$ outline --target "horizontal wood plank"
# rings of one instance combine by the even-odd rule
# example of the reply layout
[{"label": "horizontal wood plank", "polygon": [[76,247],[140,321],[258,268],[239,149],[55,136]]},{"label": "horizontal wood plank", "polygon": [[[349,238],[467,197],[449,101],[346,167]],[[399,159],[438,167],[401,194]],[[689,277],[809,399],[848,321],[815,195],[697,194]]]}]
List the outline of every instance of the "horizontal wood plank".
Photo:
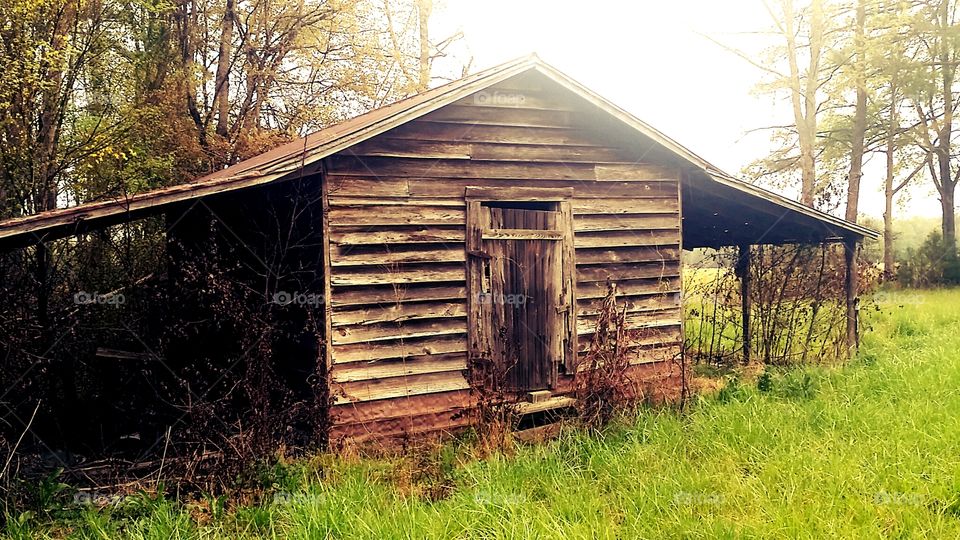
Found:
[{"label": "horizontal wood plank", "polygon": [[469,143],[453,141],[429,141],[409,139],[398,139],[386,137],[377,137],[358,144],[348,149],[345,154],[350,155],[372,157],[400,157],[430,159],[471,159],[473,143]]},{"label": "horizontal wood plank", "polygon": [[397,244],[454,243],[462,243],[465,238],[465,229],[458,226],[397,226],[379,227],[372,230],[368,227],[341,227],[332,228],[330,234],[331,242],[340,246],[359,245]]},{"label": "horizontal wood plank", "polygon": [[577,104],[568,96],[563,96],[555,92],[534,91],[528,87],[518,88],[508,88],[500,85],[496,85],[482,91],[454,102],[455,105],[466,106],[511,109],[521,108],[530,109],[571,111],[578,110]]},{"label": "horizontal wood plank", "polygon": [[534,187],[512,185],[495,187],[483,186],[466,186],[464,192],[464,200],[511,201],[560,201],[572,198],[573,194],[573,188],[565,187]]},{"label": "horizontal wood plank", "polygon": [[[651,320],[640,320],[642,319],[629,320],[625,326],[624,330],[651,330],[662,331],[665,335],[681,325],[679,318],[671,318]],[[578,317],[577,326],[577,330],[578,336],[594,335],[597,326],[590,321],[581,321]],[[664,338],[659,335],[647,338],[643,338],[647,344],[659,344],[664,342]]]},{"label": "horizontal wood plank", "polygon": [[464,299],[456,300],[409,302],[398,302],[391,304],[363,305],[359,307],[334,309],[332,313],[332,323],[334,327],[345,325],[388,323],[395,323],[417,319],[455,317],[467,317]]},{"label": "horizontal wood plank", "polygon": [[461,371],[467,369],[467,355],[459,354],[442,355],[423,357],[413,357],[401,360],[337,365],[332,371],[332,381],[339,383],[405,376],[454,371]]},{"label": "horizontal wood plank", "polygon": [[[358,424],[335,423],[331,428],[329,436],[334,445],[339,441],[348,440],[358,445],[368,441],[376,441],[378,446],[401,446],[415,439],[422,439],[432,436],[446,436],[470,425],[472,418],[463,408],[452,408],[441,412],[423,414],[411,412],[401,417],[382,418]],[[396,408],[397,404],[396,400],[378,400],[343,404],[333,409],[343,410],[369,404],[385,403]],[[465,389],[451,392],[426,394],[419,396],[407,396],[402,399],[405,409],[412,400],[420,398],[431,400],[436,396],[444,394],[466,393]]]},{"label": "horizontal wood plank", "polygon": [[[651,364],[661,362],[669,362],[679,357],[682,353],[682,345],[679,341],[672,343],[665,343],[655,346],[631,347],[627,349],[626,356],[630,366],[636,366],[646,364]],[[583,372],[591,368],[592,364],[585,350],[579,354],[576,372]]]},{"label": "horizontal wood plank", "polygon": [[[615,284],[618,294],[628,296],[648,294],[667,294],[680,292],[681,284],[679,276],[663,279],[618,280]],[[584,299],[601,298],[605,297],[608,292],[607,283],[598,281],[577,283],[576,292],[578,302]]]},{"label": "horizontal wood plank", "polygon": [[479,161],[508,161],[570,163],[612,163],[621,164],[629,161],[628,155],[623,151],[616,149],[594,146],[557,146],[526,144],[472,143],[469,151],[471,159]]},{"label": "horizontal wood plank", "polygon": [[332,343],[336,345],[360,343],[401,339],[417,338],[466,333],[467,325],[465,316],[456,318],[424,319],[409,320],[401,322],[391,322],[372,324],[340,325],[334,328],[332,334]]},{"label": "horizontal wood plank", "polygon": [[608,215],[629,214],[658,214],[679,212],[679,201],[675,198],[618,199],[584,199],[578,198],[573,200],[573,210],[575,215],[590,214],[604,214]]},{"label": "horizontal wood plank", "polygon": [[680,178],[680,169],[675,166],[668,166],[644,164],[643,165],[631,164],[598,164],[595,171],[597,180],[644,180],[650,178],[661,178],[663,177]]},{"label": "horizontal wood plank", "polygon": [[411,198],[434,199],[442,198],[463,199],[466,189],[470,187],[491,189],[531,188],[546,191],[553,189],[573,189],[575,197],[581,199],[601,198],[608,199],[676,198],[677,178],[670,178],[636,181],[587,182],[576,180],[553,180],[546,182],[534,179],[484,179],[433,177],[379,178],[350,175],[331,175],[331,184],[336,187],[331,191],[331,197],[363,197],[372,199],[389,198]]},{"label": "horizontal wood plank", "polygon": [[680,214],[626,214],[602,215],[579,215],[575,217],[574,222],[575,232],[610,231],[621,230],[680,229]]},{"label": "horizontal wood plank", "polygon": [[392,399],[426,394],[468,389],[469,385],[463,374],[455,371],[395,377],[335,384],[333,391],[336,404],[342,404],[384,399]]},{"label": "horizontal wood plank", "polygon": [[[617,310],[625,310],[629,313],[670,309],[680,307],[680,295],[676,293],[661,293],[655,292],[645,295],[623,296],[617,297]],[[590,316],[597,315],[605,299],[597,298],[595,299],[583,299],[578,301],[577,310],[578,316]]]},{"label": "horizontal wood plank", "polygon": [[386,132],[388,137],[429,141],[450,141],[519,144],[589,146],[606,146],[588,131],[580,129],[507,126],[473,125],[415,120]]},{"label": "horizontal wood plank", "polygon": [[411,195],[407,178],[382,178],[359,176],[336,176],[328,175],[328,192],[330,197],[366,197],[373,198],[396,197],[407,197]]},{"label": "horizontal wood plank", "polygon": [[399,303],[445,300],[458,300],[466,297],[466,289],[464,282],[435,285],[430,283],[424,284],[411,283],[405,284],[390,283],[376,286],[334,287],[331,304],[334,308],[350,306],[379,305],[394,305]]},{"label": "horizontal wood plank", "polygon": [[370,246],[360,246],[356,245],[342,246],[335,244],[331,246],[331,266],[346,266],[369,265],[380,266],[401,263],[424,263],[431,262],[444,263],[465,261],[465,253],[463,243],[450,245],[414,244],[413,248],[406,246],[393,246],[381,244]]},{"label": "horizontal wood plank", "polygon": [[367,362],[385,359],[467,352],[467,339],[465,334],[421,339],[410,339],[393,342],[369,344],[365,343],[335,346],[331,348],[334,363]]},{"label": "horizontal wood plank", "polygon": [[455,391],[418,396],[412,396],[403,400],[403,406],[398,408],[397,403],[388,401],[376,401],[348,404],[342,404],[331,408],[331,419],[335,425],[363,425],[391,419],[399,419],[406,420],[420,415],[442,413],[451,414],[455,411],[474,406],[476,398],[467,390]]},{"label": "horizontal wood plank", "polygon": [[328,203],[332,207],[362,207],[373,206],[384,207],[407,206],[458,207],[465,207],[465,202],[456,198],[434,198],[412,197],[343,197],[331,196]]},{"label": "horizontal wood plank", "polygon": [[576,279],[578,283],[598,281],[602,282],[656,278],[660,279],[667,278],[680,277],[679,262],[652,262],[650,263],[626,263],[604,264],[589,266],[577,266],[576,273]]},{"label": "horizontal wood plank", "polygon": [[[668,309],[634,312],[626,313],[624,329],[629,330],[652,328],[672,327],[681,324],[681,312],[679,308],[668,308]],[[592,334],[596,331],[597,319],[597,315],[582,315],[577,317],[577,327],[578,335]]]},{"label": "horizontal wood plank", "polygon": [[[647,163],[625,164],[601,164],[558,161],[554,162],[514,161],[480,161],[461,159],[427,159],[400,157],[363,157],[346,154],[337,154],[327,158],[327,175],[343,175],[382,178],[411,177],[427,177],[485,179],[588,180],[639,181],[666,178],[678,179],[679,175],[675,171]],[[674,194],[674,200],[679,198]]]},{"label": "horizontal wood plank", "polygon": [[[513,126],[559,128],[571,128],[585,125],[586,121],[582,114],[577,111],[570,111],[526,108],[521,106],[512,108],[500,107],[481,107],[452,104],[427,114],[421,120],[436,122],[464,123],[474,125]],[[488,94],[491,101],[495,99],[495,94]],[[517,93],[518,99],[522,94]]]},{"label": "horizontal wood plank", "polygon": [[344,174],[353,176],[392,177],[453,177],[477,179],[499,178],[503,179],[580,180],[595,180],[594,165],[577,163],[535,163],[430,159],[390,158],[376,157],[362,158],[339,154],[328,158],[328,175]]},{"label": "horizontal wood plank", "polygon": [[465,267],[461,264],[438,263],[430,265],[405,265],[398,267],[381,266],[377,267],[366,266],[358,267],[332,267],[331,283],[335,286],[346,286],[392,284],[402,284],[465,281]]},{"label": "horizontal wood plank", "polygon": [[[681,327],[679,322],[674,322],[659,326],[653,326],[637,329],[636,336],[631,340],[630,348],[653,347],[661,347],[670,344],[678,344],[682,343]],[[577,342],[578,348],[578,352],[583,353],[589,351],[595,330],[595,327],[586,332],[582,333],[578,332],[579,336]],[[577,326],[579,331],[580,325]]]},{"label": "horizontal wood plank", "polygon": [[676,230],[632,230],[628,231],[594,232],[586,232],[575,234],[574,241],[575,246],[578,250],[582,248],[604,248],[638,246],[679,246],[680,240],[680,232]]},{"label": "horizontal wood plank", "polygon": [[403,205],[399,206],[381,205],[350,206],[331,207],[329,213],[329,221],[332,226],[342,225],[357,226],[405,225],[465,225],[465,211],[463,206],[421,206]]},{"label": "horizontal wood plank", "polygon": [[588,264],[617,263],[659,261],[678,261],[680,257],[680,249],[678,245],[672,246],[656,246],[597,248],[581,248],[576,250],[576,261],[577,265]]}]

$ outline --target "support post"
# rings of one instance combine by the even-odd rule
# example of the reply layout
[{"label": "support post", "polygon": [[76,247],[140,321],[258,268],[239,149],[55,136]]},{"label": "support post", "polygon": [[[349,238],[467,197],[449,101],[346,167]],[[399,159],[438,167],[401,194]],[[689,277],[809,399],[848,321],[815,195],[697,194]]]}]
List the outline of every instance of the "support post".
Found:
[{"label": "support post", "polygon": [[751,342],[751,324],[750,319],[751,315],[750,294],[750,244],[743,244],[738,247],[738,255],[735,272],[740,281],[741,291],[741,311],[743,363],[747,364],[750,362]]},{"label": "support post", "polygon": [[851,358],[857,351],[859,344],[858,319],[858,283],[857,256],[858,244],[855,238],[849,237],[844,239],[845,269],[845,284],[846,316],[846,337],[847,357]]}]

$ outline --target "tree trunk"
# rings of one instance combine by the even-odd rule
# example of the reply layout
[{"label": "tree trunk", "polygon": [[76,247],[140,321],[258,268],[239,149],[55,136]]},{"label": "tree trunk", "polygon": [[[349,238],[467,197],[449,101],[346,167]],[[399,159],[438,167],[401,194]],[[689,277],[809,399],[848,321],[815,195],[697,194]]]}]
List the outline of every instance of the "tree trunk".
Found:
[{"label": "tree trunk", "polygon": [[815,152],[817,128],[817,91],[819,87],[819,66],[824,35],[825,26],[822,0],[812,0],[811,7],[809,57],[804,96],[806,126],[807,132],[807,145],[805,149],[808,179],[805,186],[806,192],[803,203],[813,207],[816,187],[816,173]]},{"label": "tree trunk", "polygon": [[[70,32],[74,27],[77,15],[77,3],[73,0],[64,3],[55,23],[50,44],[50,50],[55,52],[48,61],[52,64],[45,74],[46,85],[41,95],[40,112],[33,160],[34,168],[34,180],[39,182],[35,196],[35,213],[56,209],[58,190],[56,175],[56,164],[64,111],[63,106],[68,100],[63,98],[70,95],[72,82],[65,82],[66,71],[70,69],[68,46]],[[64,54],[63,59],[56,53]]]},{"label": "tree trunk", "polygon": [[956,238],[955,207],[955,194],[953,190],[948,191],[944,190],[940,195],[942,211],[942,230],[945,248],[947,251],[947,257],[956,258],[956,251],[957,247]]},{"label": "tree trunk", "polygon": [[230,108],[229,97],[229,81],[233,33],[235,21],[234,6],[234,0],[226,0],[225,10],[222,22],[217,69],[215,83],[215,92],[213,106],[217,111],[218,117],[216,127],[216,133],[221,136],[226,137],[229,131],[229,112]]},{"label": "tree trunk", "polygon": [[[940,129],[937,150],[940,181],[940,194],[942,209],[942,229],[947,263],[953,263],[956,258],[955,195],[956,182],[952,173],[951,162],[952,124],[956,105],[953,93],[956,65],[953,58],[951,45],[947,35],[942,35],[940,41],[939,57],[942,73],[941,88],[944,111]],[[948,0],[943,0],[939,6],[940,30],[945,34],[951,29]]]},{"label": "tree trunk", "polygon": [[198,143],[206,149],[208,143],[206,130],[207,125],[200,112],[196,99],[196,89],[193,81],[193,77],[189,75],[193,69],[195,50],[194,30],[197,26],[197,6],[195,0],[182,0],[178,6],[175,16],[179,23],[177,27],[180,52],[180,60],[182,72],[188,75],[184,77],[182,90],[185,99],[187,112],[193,121],[197,130]]},{"label": "tree trunk", "polygon": [[824,33],[824,24],[822,0],[813,0],[811,7],[809,61],[805,78],[801,76],[798,58],[800,48],[797,43],[796,15],[793,9],[792,0],[783,0],[784,21],[783,32],[786,41],[791,101],[795,123],[798,132],[799,160],[801,172],[801,203],[813,207],[816,188],[816,169],[815,150],[817,127],[817,97],[819,65]]},{"label": "tree trunk", "polygon": [[419,59],[418,92],[425,92],[429,87],[431,70],[429,32],[429,20],[431,15],[433,4],[433,0],[418,0],[417,4],[419,23]]},{"label": "tree trunk", "polygon": [[855,47],[857,52],[854,64],[856,71],[856,99],[851,138],[851,154],[848,181],[846,211],[845,217],[847,221],[857,222],[859,196],[864,152],[864,141],[866,130],[866,115],[867,101],[866,84],[864,71],[865,67],[865,0],[858,0],[856,18]]},{"label": "tree trunk", "polygon": [[[883,218],[884,222],[883,241],[883,255],[884,275],[885,281],[893,278],[895,274],[895,263],[893,251],[893,199],[895,194],[893,185],[894,179],[895,126],[896,110],[892,106],[891,111],[891,118],[888,128],[885,154],[886,162],[886,172],[884,193],[885,197],[885,204]],[[891,104],[896,104],[893,98]]]},{"label": "tree trunk", "polygon": [[[949,86],[944,83],[945,110],[936,151],[938,159],[938,165],[940,181],[938,186],[942,210],[942,234],[948,258],[956,257],[955,198],[956,183],[953,177],[951,163],[952,109],[952,96],[950,89],[952,85],[952,77],[949,77],[950,81]],[[949,76],[944,75],[945,82]]]},{"label": "tree trunk", "polygon": [[[37,138],[33,158],[33,169],[34,181],[40,183],[34,187],[34,213],[56,209],[59,190],[57,175],[59,146],[64,110],[73,85],[73,75],[68,73],[70,58],[69,50],[70,34],[75,27],[78,6],[76,0],[67,0],[57,15],[50,44],[50,50],[64,55],[53,54],[52,64],[45,74],[47,85],[41,95],[40,112],[37,130]],[[37,317],[43,338],[41,346],[45,349],[52,340],[50,336],[52,330],[49,319],[50,275],[52,271],[52,265],[46,245],[41,241],[36,244],[34,278],[36,283]]]}]

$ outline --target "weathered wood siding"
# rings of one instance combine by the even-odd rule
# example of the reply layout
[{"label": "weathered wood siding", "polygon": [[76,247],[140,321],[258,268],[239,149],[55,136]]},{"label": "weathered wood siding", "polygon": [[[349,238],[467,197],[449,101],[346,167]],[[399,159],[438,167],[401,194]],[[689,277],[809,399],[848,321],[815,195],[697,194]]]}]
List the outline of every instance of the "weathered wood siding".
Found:
[{"label": "weathered wood siding", "polygon": [[[391,426],[404,424],[399,417],[440,414],[466,405],[467,333],[465,256],[465,189],[469,186],[573,187],[579,350],[588,348],[599,303],[605,293],[607,279],[615,281],[628,306],[630,326],[643,329],[644,351],[637,352],[637,363],[661,360],[680,353],[680,266],[679,168],[642,161],[643,157],[609,143],[594,118],[591,105],[532,80],[513,80],[443,108],[324,160],[329,222],[332,392],[336,396],[334,423],[351,424],[390,419]],[[410,398],[387,406],[371,401]],[[439,430],[450,425],[447,421],[434,423]]]}]

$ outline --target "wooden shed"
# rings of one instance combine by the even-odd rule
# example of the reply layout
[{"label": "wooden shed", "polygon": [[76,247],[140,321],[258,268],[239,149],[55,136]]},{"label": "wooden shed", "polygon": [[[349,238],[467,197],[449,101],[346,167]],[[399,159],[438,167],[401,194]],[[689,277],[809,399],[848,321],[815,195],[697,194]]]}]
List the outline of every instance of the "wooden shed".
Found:
[{"label": "wooden shed", "polygon": [[673,361],[682,355],[681,249],[792,243],[846,242],[854,253],[857,242],[876,233],[736,179],[532,55],[489,69],[335,125],[194,182],[113,201],[78,206],[0,223],[0,249],[21,247],[151,215],[167,215],[173,235],[189,238],[197,199],[217,217],[249,217],[268,193],[295,185],[312,189],[322,207],[309,215],[320,241],[313,262],[323,290],[283,292],[323,297],[324,334],[315,361],[325,364],[333,403],[330,412],[332,438],[365,438],[448,430],[470,422],[469,410],[477,396],[469,368],[478,357],[504,363],[508,388],[522,402],[533,392],[537,400],[522,407],[527,412],[568,405],[579,361],[591,340],[600,303],[611,285],[626,308],[628,325],[640,336],[632,355],[630,380],[647,395],[669,395],[676,387],[678,372]]}]

